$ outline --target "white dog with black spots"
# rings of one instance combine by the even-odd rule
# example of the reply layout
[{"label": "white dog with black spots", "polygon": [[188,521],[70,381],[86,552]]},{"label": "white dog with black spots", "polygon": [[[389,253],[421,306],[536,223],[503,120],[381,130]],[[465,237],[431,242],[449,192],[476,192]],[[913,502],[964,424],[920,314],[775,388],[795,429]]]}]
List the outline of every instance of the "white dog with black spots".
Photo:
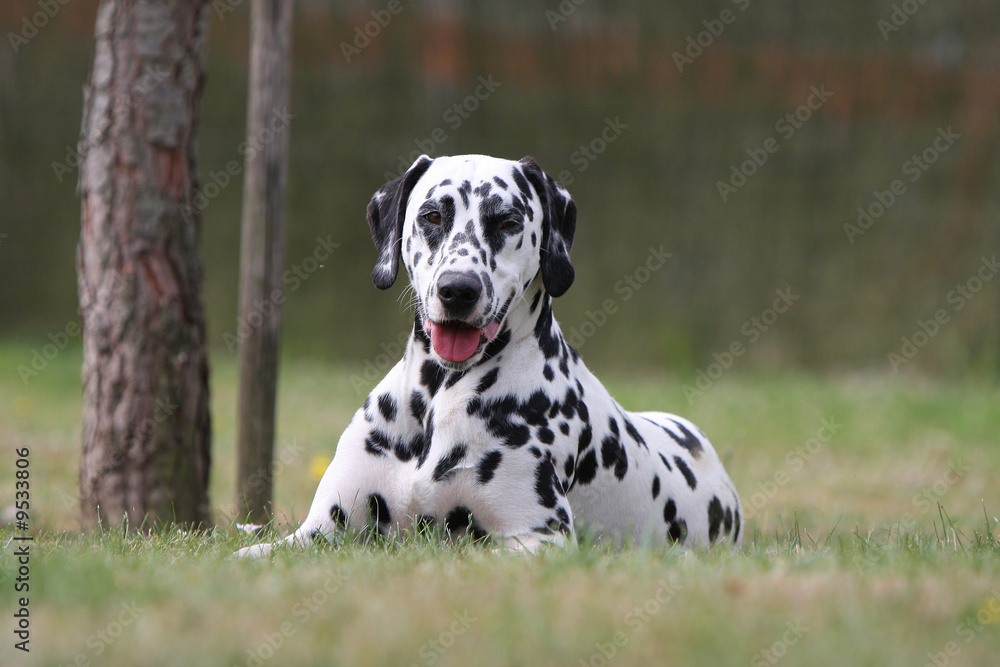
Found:
[{"label": "white dog with black spots", "polygon": [[[564,338],[552,314],[552,299],[565,293],[575,278],[569,255],[576,225],[576,207],[569,194],[530,158],[514,161],[472,155],[435,158],[420,156],[405,174],[381,187],[368,206],[368,222],[379,254],[372,281],[382,290],[394,284],[401,258],[415,295],[415,323],[402,359],[372,391],[343,433],[303,524],[283,541],[305,545],[317,540],[339,541],[346,532],[373,530],[390,538],[429,527],[453,535],[470,533],[511,549],[533,552],[546,543],[564,544],[579,528],[616,542],[706,544],[722,540],[741,541],[741,502],[715,450],[699,429],[681,417],[659,412],[628,413],[613,399]],[[240,555],[267,554],[274,545],[260,544],[241,549]]]}]

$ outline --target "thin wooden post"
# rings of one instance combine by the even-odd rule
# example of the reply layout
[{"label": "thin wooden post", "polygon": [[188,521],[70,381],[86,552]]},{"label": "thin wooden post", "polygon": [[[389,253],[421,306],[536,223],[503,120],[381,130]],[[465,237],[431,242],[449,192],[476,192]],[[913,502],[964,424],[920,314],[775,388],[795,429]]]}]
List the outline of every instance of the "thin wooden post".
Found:
[{"label": "thin wooden post", "polygon": [[238,469],[237,474],[237,502],[239,520],[263,523],[269,517],[273,495],[273,445],[275,430],[275,411],[281,326],[282,280],[284,246],[284,206],[286,192],[289,112],[292,2],[288,0],[252,0],[252,37],[247,126],[248,142],[243,196],[239,309],[239,394],[237,428]]}]

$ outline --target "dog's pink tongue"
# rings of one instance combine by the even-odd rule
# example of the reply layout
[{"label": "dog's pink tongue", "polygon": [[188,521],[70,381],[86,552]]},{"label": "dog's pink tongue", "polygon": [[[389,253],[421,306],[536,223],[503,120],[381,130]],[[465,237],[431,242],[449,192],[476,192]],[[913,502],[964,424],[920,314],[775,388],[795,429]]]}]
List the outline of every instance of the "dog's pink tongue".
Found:
[{"label": "dog's pink tongue", "polygon": [[460,362],[467,360],[475,353],[479,345],[482,330],[459,323],[437,324],[429,323],[432,345],[439,356],[449,361]]}]

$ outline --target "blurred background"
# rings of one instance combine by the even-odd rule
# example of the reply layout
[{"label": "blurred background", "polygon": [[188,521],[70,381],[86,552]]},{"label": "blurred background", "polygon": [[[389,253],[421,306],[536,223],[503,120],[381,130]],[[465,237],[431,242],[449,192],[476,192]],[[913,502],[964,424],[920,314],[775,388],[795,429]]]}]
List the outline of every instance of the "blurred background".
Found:
[{"label": "blurred background", "polygon": [[[420,154],[484,153],[515,159],[529,154],[568,188],[580,209],[573,253],[578,281],[555,306],[560,322],[593,369],[670,371],[692,381],[723,361],[734,342],[746,350],[730,364],[739,369],[906,372],[937,376],[996,375],[1000,356],[1000,291],[997,286],[1000,107],[1000,5],[989,0],[960,2],[691,2],[571,0],[540,2],[330,2],[303,0],[296,2],[286,267],[299,270],[287,284],[284,355],[342,362],[360,369],[391,347],[411,325],[396,288],[383,295],[368,279],[375,255],[364,218],[370,195]],[[80,218],[75,157],[97,2],[69,1],[25,42],[26,18],[41,12],[37,0],[0,3],[0,329],[0,338],[40,347],[77,318],[75,254]],[[236,331],[237,275],[242,174],[225,179],[226,163],[243,160],[249,45],[249,2],[215,0],[212,12],[199,142],[204,291],[213,356],[233,355],[225,339]],[[314,261],[318,242],[339,244],[327,261]],[[653,250],[671,255],[665,262],[650,261]]]}]

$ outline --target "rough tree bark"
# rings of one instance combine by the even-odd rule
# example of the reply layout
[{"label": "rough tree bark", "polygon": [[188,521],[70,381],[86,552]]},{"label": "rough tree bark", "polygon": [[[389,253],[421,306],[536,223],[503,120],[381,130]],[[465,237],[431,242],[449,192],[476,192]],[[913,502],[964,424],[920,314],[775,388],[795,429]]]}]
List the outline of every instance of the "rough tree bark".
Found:
[{"label": "rough tree bark", "polygon": [[191,526],[207,526],[211,521],[207,490],[210,464],[210,426],[205,324],[200,295],[202,271],[197,252],[200,222],[195,200],[195,137],[200,103],[209,5],[205,0],[102,0],[97,15],[91,80],[85,91],[79,188],[82,201],[82,228],[77,259],[84,350],[83,377],[83,447],[79,476],[83,524],[111,526],[126,520],[131,529],[174,522]]},{"label": "rough tree bark", "polygon": [[292,3],[287,0],[254,0],[252,7],[252,39],[247,126],[248,142],[261,148],[252,155],[247,153],[243,197],[239,309],[240,313],[239,360],[240,372],[237,429],[237,515],[240,520],[263,523],[270,517],[273,492],[273,452],[277,376],[281,325],[282,281],[284,246],[284,205],[287,181],[288,111],[289,100]]}]

